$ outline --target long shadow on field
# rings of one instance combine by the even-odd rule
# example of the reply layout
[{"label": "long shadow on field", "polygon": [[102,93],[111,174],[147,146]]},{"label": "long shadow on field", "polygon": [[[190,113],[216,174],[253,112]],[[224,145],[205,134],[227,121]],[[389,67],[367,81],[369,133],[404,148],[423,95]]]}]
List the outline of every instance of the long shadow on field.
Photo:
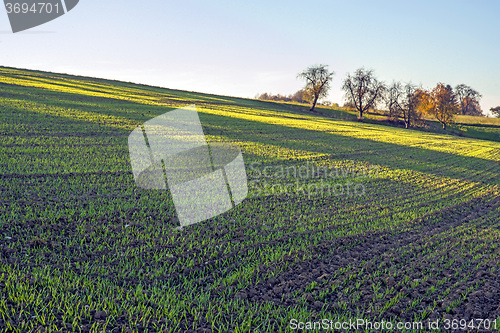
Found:
[{"label": "long shadow on field", "polygon": [[490,128],[500,128],[500,125],[495,124],[491,124],[473,123],[468,123],[464,121],[457,121],[453,124],[455,125],[459,125],[475,127]]},{"label": "long shadow on field", "polygon": [[[336,134],[260,122],[205,113],[199,113],[207,135],[218,135],[240,141],[254,142],[278,149],[283,148],[300,152],[324,154],[335,160],[351,160],[370,163],[394,168],[412,170],[434,175],[477,181],[494,185],[500,184],[500,166],[498,162],[480,158],[463,156],[416,147],[412,147],[344,136]],[[171,109],[164,106],[146,105],[130,101],[74,94],[12,85],[1,85],[8,98],[18,98],[41,104],[52,105],[80,110],[92,110],[96,112],[94,103],[104,105],[96,111],[99,113],[124,117],[142,122]],[[283,111],[282,117],[298,118],[289,110],[279,110],[276,104],[273,109],[266,108],[272,103],[248,102],[248,107],[270,111]],[[378,128],[367,124],[365,128],[369,131],[385,131],[384,127]],[[260,156],[247,151],[245,158],[249,161]],[[57,123],[56,117],[44,115],[44,121],[55,119],[49,123]],[[74,119],[69,120],[83,125],[93,123]],[[202,94],[192,93],[193,97],[207,97]],[[38,97],[35,92],[45,92]],[[90,101],[93,105],[88,105]]]},{"label": "long shadow on field", "polygon": [[[239,141],[258,142],[278,149],[283,148],[327,155],[333,160],[351,160],[395,168],[422,172],[427,174],[474,181],[492,185],[500,185],[500,166],[499,162],[476,157],[464,156],[417,147],[412,147],[389,143],[379,142],[367,139],[355,138],[329,133],[240,119],[231,119],[227,117],[210,114],[201,113],[200,117],[206,134],[213,135],[221,135]],[[245,153],[246,162],[260,157],[256,154]],[[371,127],[367,130],[380,130]]]}]

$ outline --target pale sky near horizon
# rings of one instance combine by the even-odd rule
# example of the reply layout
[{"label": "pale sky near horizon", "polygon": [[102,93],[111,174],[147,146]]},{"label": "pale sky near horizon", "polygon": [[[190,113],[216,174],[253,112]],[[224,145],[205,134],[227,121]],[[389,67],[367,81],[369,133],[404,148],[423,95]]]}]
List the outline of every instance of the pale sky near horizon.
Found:
[{"label": "pale sky near horizon", "polygon": [[0,65],[128,81],[184,90],[252,98],[262,92],[289,94],[301,88],[304,83],[296,78],[297,73],[313,64],[326,64],[336,73],[328,100],[343,105],[343,94],[340,87],[345,75],[362,66],[373,69],[378,78],[388,83],[393,80],[410,81],[430,89],[440,82],[454,86],[463,82],[483,94],[481,105],[484,112],[500,104],[500,24],[498,20],[500,1],[493,0],[465,1],[400,1],[393,0],[367,1],[303,1],[289,0],[221,1],[217,0],[205,1],[186,0],[182,1],[81,1],[74,9],[60,18],[25,32],[12,34],[5,8],[0,8]]}]

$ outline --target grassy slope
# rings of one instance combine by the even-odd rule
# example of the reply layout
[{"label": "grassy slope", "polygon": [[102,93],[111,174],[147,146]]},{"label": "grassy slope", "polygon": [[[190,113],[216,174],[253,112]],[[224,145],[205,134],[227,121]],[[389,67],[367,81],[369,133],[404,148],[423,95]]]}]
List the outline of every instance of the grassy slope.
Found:
[{"label": "grassy slope", "polygon": [[[0,188],[2,192],[0,214],[0,293],[0,327],[18,327],[21,332],[33,326],[55,331],[63,326],[99,331],[104,327],[136,330],[193,329],[200,327],[223,330],[285,330],[290,319],[351,318],[356,314],[369,318],[444,317],[436,306],[451,315],[464,315],[468,295],[489,285],[487,278],[470,285],[466,281],[484,271],[498,275],[500,143],[407,130],[309,115],[305,107],[171,90],[111,81],[0,68]],[[128,157],[127,136],[138,124],[168,111],[195,102],[206,134],[211,141],[235,142],[242,148],[251,186],[248,200],[221,216],[176,232],[175,211],[168,193],[135,188]],[[379,168],[370,176],[299,179],[308,186],[362,184],[367,192],[363,195],[312,195],[292,187],[288,194],[272,195],[269,185],[297,182],[295,178],[258,178],[263,166],[303,166],[309,164],[329,168]],[[291,284],[293,272],[309,262],[334,258],[361,242],[374,242],[388,235],[405,235],[413,233],[420,235],[380,250],[357,262],[350,260],[319,282],[309,276],[301,284]],[[375,287],[395,277],[396,287],[378,294]],[[273,292],[273,278],[280,278],[279,298]],[[339,239],[355,241],[338,244]]]},{"label": "grassy slope", "polygon": [[[429,117],[425,117],[425,126],[417,127],[413,129],[439,134],[449,134],[461,137],[473,138],[500,142],[500,118],[494,118],[457,115],[454,120],[454,124],[448,125],[447,130],[443,130],[441,125],[435,118]],[[317,114],[324,116],[338,119],[353,120],[357,120],[357,112],[337,109],[320,106],[316,108]],[[387,121],[387,115],[369,113],[365,115],[365,122],[377,124],[382,124],[390,126],[397,126],[396,124]],[[402,124],[398,126],[403,127]]]}]

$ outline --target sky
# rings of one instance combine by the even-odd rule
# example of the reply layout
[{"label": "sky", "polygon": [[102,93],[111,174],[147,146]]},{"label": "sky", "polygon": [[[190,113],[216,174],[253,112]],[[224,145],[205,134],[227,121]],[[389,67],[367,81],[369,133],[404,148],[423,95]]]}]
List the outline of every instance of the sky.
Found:
[{"label": "sky", "polygon": [[252,98],[258,93],[291,94],[303,87],[304,83],[295,76],[310,65],[325,64],[336,73],[327,100],[343,105],[344,99],[340,86],[346,75],[361,67],[373,69],[378,79],[390,83],[394,81],[410,82],[432,89],[439,81],[454,86],[463,82],[483,94],[481,105],[484,112],[500,104],[500,1],[494,0],[463,1],[459,0],[423,1],[377,0],[326,1],[266,0],[242,1],[202,0],[97,1],[81,0],[74,9],[57,19],[24,32],[12,33],[5,8],[0,8],[0,65],[120,80],[184,90]]}]

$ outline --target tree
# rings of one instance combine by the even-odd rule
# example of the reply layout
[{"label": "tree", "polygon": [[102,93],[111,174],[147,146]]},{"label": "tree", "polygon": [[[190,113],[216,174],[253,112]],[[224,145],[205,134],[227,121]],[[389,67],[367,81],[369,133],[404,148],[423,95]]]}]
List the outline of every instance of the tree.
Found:
[{"label": "tree", "polygon": [[346,94],[346,99],[353,104],[359,113],[359,120],[363,119],[363,113],[369,109],[374,108],[376,104],[383,96],[385,89],[385,85],[377,80],[374,75],[373,70],[367,70],[363,68],[358,68],[352,76],[348,73],[346,78],[343,83],[342,88]]},{"label": "tree", "polygon": [[386,103],[389,110],[389,114],[391,118],[397,120],[401,117],[407,129],[415,125],[421,120],[421,113],[418,107],[422,96],[422,90],[418,88],[410,82],[409,82],[404,85],[399,82],[394,82],[386,92]]},{"label": "tree", "polygon": [[259,95],[259,94],[256,95],[256,99],[265,100],[270,100],[270,94],[266,93],[262,93],[262,94]]},{"label": "tree", "polygon": [[457,99],[459,103],[459,109],[461,115],[485,116],[483,115],[479,102],[482,96],[479,92],[464,84],[458,84],[455,88]]},{"label": "tree", "polygon": [[274,95],[269,93],[266,93],[258,94],[254,97],[257,99],[264,100],[277,101],[292,102],[307,103],[307,95],[306,90],[302,89],[292,94],[286,96],[279,94]]},{"label": "tree", "polygon": [[447,125],[452,123],[458,111],[458,105],[455,94],[451,86],[438,83],[436,87],[430,92],[422,91],[418,109],[434,116],[442,125],[445,130]]},{"label": "tree", "polygon": [[396,121],[399,120],[401,110],[400,109],[399,102],[401,98],[401,93],[402,89],[401,84],[400,82],[393,82],[391,86],[387,89],[386,94],[386,104],[389,111],[389,116],[392,120]]},{"label": "tree", "polygon": [[316,105],[317,101],[321,98],[326,97],[330,88],[330,84],[333,78],[334,72],[328,72],[328,65],[314,65],[309,67],[302,72],[297,75],[297,77],[306,80],[305,95],[308,97],[312,104],[310,111],[313,111]]},{"label": "tree", "polygon": [[292,101],[300,103],[306,103],[307,101],[307,97],[308,97],[306,92],[304,89],[300,89],[292,95],[290,97]]},{"label": "tree", "polygon": [[496,106],[498,107],[494,107],[490,108],[490,110],[495,117],[500,118],[500,106]]},{"label": "tree", "polygon": [[404,123],[406,128],[412,127],[422,121],[420,109],[417,109],[423,95],[422,90],[418,88],[409,81],[407,84],[403,86],[402,99],[399,105],[400,107]]}]

